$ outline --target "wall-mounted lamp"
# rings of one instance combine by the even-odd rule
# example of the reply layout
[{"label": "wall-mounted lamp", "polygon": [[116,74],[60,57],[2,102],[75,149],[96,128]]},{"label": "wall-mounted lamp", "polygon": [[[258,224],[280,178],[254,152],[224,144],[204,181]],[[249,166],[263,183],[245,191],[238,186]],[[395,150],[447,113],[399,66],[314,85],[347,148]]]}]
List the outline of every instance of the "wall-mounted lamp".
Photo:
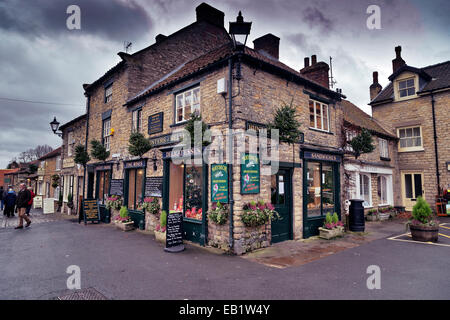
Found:
[{"label": "wall-mounted lamp", "polygon": [[52,122],[50,122],[50,124],[51,128],[54,134],[56,134],[60,137],[62,137],[62,132],[58,130],[60,124],[56,119],[56,118],[55,116]]},{"label": "wall-mounted lamp", "polygon": [[236,22],[230,22],[229,25],[229,33],[231,36],[233,41],[234,49],[243,51],[244,50],[248,35],[250,34],[250,31],[252,22],[244,22],[244,20],[241,11],[239,11],[239,13],[237,17]]}]

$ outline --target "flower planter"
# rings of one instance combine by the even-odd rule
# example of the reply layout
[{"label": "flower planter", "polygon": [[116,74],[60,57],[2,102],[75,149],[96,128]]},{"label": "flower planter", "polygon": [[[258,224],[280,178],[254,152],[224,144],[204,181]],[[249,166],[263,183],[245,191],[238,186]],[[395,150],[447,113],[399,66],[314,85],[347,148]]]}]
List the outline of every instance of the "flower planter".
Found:
[{"label": "flower planter", "polygon": [[366,218],[367,221],[377,221],[379,219],[378,216],[379,215],[373,214],[369,214],[371,215],[367,215]]},{"label": "flower planter", "polygon": [[132,221],[128,222],[124,222],[126,223],[119,222],[115,222],[115,225],[120,229],[124,231],[129,231],[134,230],[134,222]]},{"label": "flower planter", "polygon": [[320,227],[319,228],[320,233],[319,236],[321,238],[329,240],[340,236],[343,236],[344,232],[344,227],[339,226],[337,227],[332,229],[328,229]]},{"label": "flower planter", "polygon": [[154,231],[155,237],[157,241],[162,243],[165,244],[166,240],[166,232],[155,231],[155,233]]},{"label": "flower planter", "polygon": [[427,226],[409,225],[409,226],[411,233],[412,239],[416,241],[427,242],[438,242],[439,225],[433,226]]},{"label": "flower planter", "polygon": [[390,217],[390,212],[379,212],[378,214],[380,221],[384,221],[389,219]]}]

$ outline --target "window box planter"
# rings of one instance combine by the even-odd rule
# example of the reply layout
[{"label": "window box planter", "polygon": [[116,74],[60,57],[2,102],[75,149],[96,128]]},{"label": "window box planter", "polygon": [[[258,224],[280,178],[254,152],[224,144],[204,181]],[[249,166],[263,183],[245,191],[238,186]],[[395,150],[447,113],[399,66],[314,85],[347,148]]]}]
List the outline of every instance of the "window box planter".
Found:
[{"label": "window box planter", "polygon": [[120,222],[116,221],[115,224],[118,228],[124,231],[129,231],[134,230],[134,223],[133,221],[125,222]]},{"label": "window box planter", "polygon": [[340,226],[339,226],[332,229],[328,229],[320,227],[318,228],[320,232],[319,237],[325,239],[329,240],[338,237],[343,236],[344,232],[344,227]]},{"label": "window box planter", "polygon": [[378,221],[379,219],[378,214],[369,214],[367,215],[366,216],[366,220],[369,221]]},{"label": "window box planter", "polygon": [[389,219],[390,217],[390,212],[379,212],[378,214],[380,221],[384,221]]}]

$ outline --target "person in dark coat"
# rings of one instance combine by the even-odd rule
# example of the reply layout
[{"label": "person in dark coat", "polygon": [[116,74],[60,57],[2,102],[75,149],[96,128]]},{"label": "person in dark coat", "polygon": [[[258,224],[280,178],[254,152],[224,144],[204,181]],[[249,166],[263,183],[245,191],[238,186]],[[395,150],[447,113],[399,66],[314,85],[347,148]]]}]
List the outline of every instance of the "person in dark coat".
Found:
[{"label": "person in dark coat", "polygon": [[2,210],[3,212],[4,208],[4,191],[5,191],[3,187],[4,186],[0,186],[0,210]]},{"label": "person in dark coat", "polygon": [[27,221],[26,227],[28,227],[31,223],[31,221],[29,217],[27,217],[26,213],[26,209],[28,206],[28,204],[31,199],[31,194],[24,183],[20,183],[20,190],[17,196],[16,202],[16,206],[19,212],[19,225],[14,229],[22,229],[23,227],[23,220]]},{"label": "person in dark coat", "polygon": [[4,215],[8,217],[12,217],[14,216],[14,212],[16,201],[16,195],[12,188],[10,188],[5,198],[4,197],[5,205]]}]

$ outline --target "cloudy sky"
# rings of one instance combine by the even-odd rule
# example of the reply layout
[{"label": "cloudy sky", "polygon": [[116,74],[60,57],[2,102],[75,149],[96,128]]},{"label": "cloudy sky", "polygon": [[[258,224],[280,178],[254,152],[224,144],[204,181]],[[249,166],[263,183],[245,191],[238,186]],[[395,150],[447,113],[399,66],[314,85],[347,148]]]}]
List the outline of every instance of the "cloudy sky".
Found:
[{"label": "cloudy sky", "polygon": [[[195,7],[203,1],[180,0],[0,0],[0,168],[5,167],[11,159],[23,151],[41,144],[49,144],[56,149],[62,141],[50,131],[49,123],[55,115],[62,124],[85,112],[85,99],[82,88],[82,83],[91,83],[120,60],[116,53],[123,50],[124,41],[133,42],[131,53],[153,44],[155,35],[162,33],[168,35],[195,21]],[[238,11],[242,11],[245,20],[253,22],[248,44],[252,46],[252,40],[270,32],[280,37],[280,60],[298,70],[302,68],[304,57],[316,54],[319,60],[329,62],[329,56],[333,57],[333,71],[338,88],[352,101],[370,114],[368,89],[373,71],[379,71],[381,84],[385,86],[392,71],[391,60],[395,57],[394,46],[402,45],[402,55],[407,64],[420,67],[450,60],[450,26],[448,17],[450,2],[446,0],[224,0],[210,0],[206,2],[225,12],[225,26],[236,18]],[[69,30],[66,26],[67,6],[77,4],[81,10],[81,30]],[[369,5],[378,5],[381,10],[381,30],[369,30],[366,26],[366,21],[369,16],[366,12]]]}]

